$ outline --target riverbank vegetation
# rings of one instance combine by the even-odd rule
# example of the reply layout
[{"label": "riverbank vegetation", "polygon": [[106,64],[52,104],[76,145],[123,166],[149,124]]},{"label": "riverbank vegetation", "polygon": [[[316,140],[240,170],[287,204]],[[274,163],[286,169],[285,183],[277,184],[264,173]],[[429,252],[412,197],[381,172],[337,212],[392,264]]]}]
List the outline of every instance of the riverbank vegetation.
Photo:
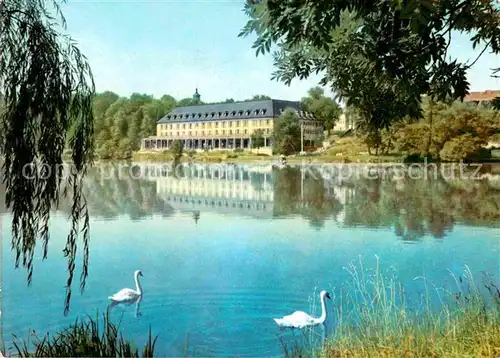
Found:
[{"label": "riverbank vegetation", "polygon": [[130,341],[125,339],[120,332],[120,327],[112,322],[109,317],[108,313],[102,314],[102,321],[97,316],[95,320],[88,316],[84,319],[76,319],[75,323],[51,336],[48,332],[43,338],[38,337],[33,331],[28,340],[24,340],[14,337],[14,356],[23,358],[34,357],[114,357],[147,358],[154,357],[155,346],[158,336],[153,337],[150,329],[147,340],[140,353],[138,348]]},{"label": "riverbank vegetation", "polygon": [[[424,290],[420,308],[410,308],[404,288],[394,275],[387,276],[379,269],[377,257],[377,265],[371,273],[363,272],[362,264],[357,266],[351,265],[347,268],[353,280],[345,286],[336,301],[334,311],[337,324],[334,332],[319,349],[305,349],[302,345],[284,346],[285,357],[367,357],[465,357],[480,356],[495,357],[500,355],[500,290],[487,276],[483,276],[484,282],[476,283],[468,267],[459,275],[451,273],[451,284],[447,287],[436,287],[424,277],[416,277],[415,281],[420,281]],[[439,305],[439,309],[432,309],[433,303]]]}]

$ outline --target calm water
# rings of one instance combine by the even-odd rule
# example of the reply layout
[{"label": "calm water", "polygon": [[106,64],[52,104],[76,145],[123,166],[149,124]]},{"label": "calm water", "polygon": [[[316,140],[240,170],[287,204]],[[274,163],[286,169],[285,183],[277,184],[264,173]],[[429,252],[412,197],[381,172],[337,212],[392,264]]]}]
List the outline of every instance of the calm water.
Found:
[{"label": "calm water", "polygon": [[[438,285],[450,283],[449,270],[459,275],[467,264],[477,276],[482,270],[494,275],[499,280],[500,166],[483,166],[484,179],[412,179],[368,178],[360,174],[340,177],[327,168],[313,169],[288,167],[212,165],[187,168],[176,175],[151,164],[142,164],[132,170],[124,169],[112,171],[109,167],[93,170],[85,183],[92,216],[90,270],[85,294],[79,295],[77,272],[70,315],[63,317],[64,286],[67,278],[65,259],[62,252],[68,229],[69,202],[63,201],[53,220],[48,261],[37,260],[32,286],[28,288],[24,269],[14,270],[14,258],[10,248],[10,215],[4,212],[2,220],[2,329],[7,348],[11,345],[13,333],[25,338],[30,327],[40,334],[68,325],[78,316],[104,311],[108,304],[107,297],[123,287],[134,288],[133,271],[142,269],[144,296],[136,318],[136,307],[114,307],[113,314],[118,320],[121,314],[124,335],[143,345],[150,325],[154,334],[159,334],[157,349],[159,356],[182,356],[188,339],[191,353],[204,356],[278,356],[282,352],[278,337],[285,335],[289,340],[291,334],[280,332],[272,319],[299,310],[320,314],[317,293],[324,288],[337,295],[340,287],[350,279],[345,267],[361,258],[365,268],[373,268],[378,255],[382,269],[395,271],[413,303],[425,291],[422,282],[412,280],[415,276],[424,275]],[[332,317],[329,327],[336,327]]]}]

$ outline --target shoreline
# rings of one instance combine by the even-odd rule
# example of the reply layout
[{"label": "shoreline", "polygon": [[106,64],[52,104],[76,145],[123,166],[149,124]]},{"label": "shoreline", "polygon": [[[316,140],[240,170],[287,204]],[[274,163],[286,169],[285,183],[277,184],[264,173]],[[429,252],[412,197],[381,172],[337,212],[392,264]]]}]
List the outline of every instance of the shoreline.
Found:
[{"label": "shoreline", "polygon": [[[458,164],[462,163],[471,165],[476,164],[500,164],[500,159],[495,159],[476,161],[464,161],[460,162],[442,161],[436,161],[416,160],[410,161],[405,159],[405,155],[385,155],[377,156],[373,155],[345,156],[329,156],[313,154],[307,155],[294,155],[286,157],[287,164],[294,164],[306,162],[310,164],[391,164],[398,165],[405,164],[409,165],[414,164]],[[258,155],[243,153],[233,153],[231,152],[222,154],[219,152],[212,153],[208,152],[204,156],[203,153],[195,155],[190,159],[188,155],[184,154],[180,163],[187,163],[206,164],[215,163],[238,164],[254,163],[273,164],[280,161],[281,156],[277,155]],[[142,161],[161,162],[171,162],[172,158],[169,153],[155,152],[137,152],[127,159],[109,159],[99,160],[100,162],[121,161],[129,161],[138,162]]]}]

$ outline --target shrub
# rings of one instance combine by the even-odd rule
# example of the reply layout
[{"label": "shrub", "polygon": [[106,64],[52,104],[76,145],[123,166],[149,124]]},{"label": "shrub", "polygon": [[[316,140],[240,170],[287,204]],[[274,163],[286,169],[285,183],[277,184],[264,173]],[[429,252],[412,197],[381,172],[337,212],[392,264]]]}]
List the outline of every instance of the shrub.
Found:
[{"label": "shrub", "polygon": [[471,159],[481,154],[481,150],[483,145],[484,145],[484,141],[477,137],[473,137],[470,133],[466,133],[454,138],[447,142],[445,144],[440,152],[440,158],[446,161],[458,162],[458,161]]}]

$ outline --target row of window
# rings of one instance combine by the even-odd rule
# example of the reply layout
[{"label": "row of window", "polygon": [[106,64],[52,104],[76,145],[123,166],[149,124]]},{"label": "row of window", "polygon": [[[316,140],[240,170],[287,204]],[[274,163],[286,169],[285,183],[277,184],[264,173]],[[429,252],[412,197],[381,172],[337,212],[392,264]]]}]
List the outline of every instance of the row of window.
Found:
[{"label": "row of window", "polygon": [[[215,112],[207,113],[201,114],[203,113],[179,114],[169,115],[166,117],[168,120],[173,119],[192,119],[199,118],[197,119],[203,118],[207,119],[216,118],[222,118],[231,116],[233,117],[237,115],[241,116],[245,115],[249,117],[252,112],[250,110],[243,111],[243,110],[238,111],[234,111]],[[267,109],[257,109],[253,111],[254,115],[264,115],[267,113]]]},{"label": "row of window", "polygon": [[[197,123],[188,123],[166,124],[159,124],[161,130],[168,129],[178,129],[207,128],[218,128],[220,125],[222,128],[228,127],[233,127],[233,124],[236,128],[240,126],[247,127],[250,121],[246,120],[244,121],[239,121],[219,122]],[[251,121],[254,127],[259,126],[268,125],[272,124],[270,120],[260,120],[258,121]]]},{"label": "row of window", "polygon": [[[198,133],[200,133],[200,136],[206,136],[204,135],[210,136],[213,132],[215,136],[220,135],[237,135],[241,134],[245,135],[249,134],[247,129],[241,130],[237,129],[235,130],[213,130],[215,131],[210,130],[204,131],[205,130],[199,131],[181,131],[183,132],[178,131],[175,133],[169,133],[165,131],[161,131],[161,136],[168,136],[169,134],[172,136],[177,136],[177,137],[181,136],[183,137],[187,135],[190,136],[198,136]],[[272,130],[268,129],[263,130],[264,134],[270,134]]]}]

